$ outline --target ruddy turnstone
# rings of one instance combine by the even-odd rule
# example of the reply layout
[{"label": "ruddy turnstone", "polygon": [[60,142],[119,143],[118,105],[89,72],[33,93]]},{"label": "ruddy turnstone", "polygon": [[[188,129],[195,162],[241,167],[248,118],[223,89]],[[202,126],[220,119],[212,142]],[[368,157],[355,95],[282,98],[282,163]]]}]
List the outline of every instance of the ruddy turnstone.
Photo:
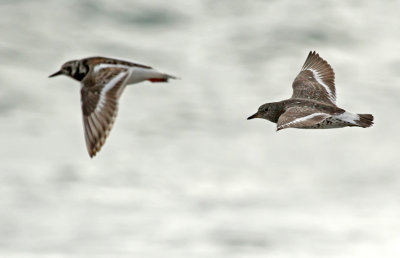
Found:
[{"label": "ruddy turnstone", "polygon": [[259,107],[258,111],[247,119],[262,118],[277,123],[277,131],[288,128],[324,129],[331,128],[338,128],[350,126],[356,126],[365,128],[372,126],[374,117],[370,114],[355,114],[344,110],[336,106],[336,91],[334,83],[335,74],[331,66],[315,52],[310,52],[300,72],[295,79],[292,85],[293,89],[293,93],[291,98],[286,100],[271,103],[267,103]]},{"label": "ruddy turnstone", "polygon": [[50,77],[61,75],[65,75],[81,82],[81,104],[82,108],[85,137],[88,152],[91,158],[101,149],[112,127],[117,115],[118,105],[118,101],[126,85],[137,83],[147,80],[151,82],[166,82],[170,79],[176,79],[176,77],[160,72],[148,66],[143,65],[121,60],[102,57],[91,57],[78,60],[69,61],[62,65],[61,69],[55,73],[49,76]]}]

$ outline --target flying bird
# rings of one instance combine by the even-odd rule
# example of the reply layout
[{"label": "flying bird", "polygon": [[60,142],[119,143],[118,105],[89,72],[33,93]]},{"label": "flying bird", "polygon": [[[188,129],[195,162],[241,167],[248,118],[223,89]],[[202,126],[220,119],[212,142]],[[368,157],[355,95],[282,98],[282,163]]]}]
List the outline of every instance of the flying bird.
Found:
[{"label": "flying bird", "polygon": [[119,99],[126,85],[138,83],[147,80],[151,82],[166,82],[170,79],[176,79],[176,77],[156,70],[149,66],[139,64],[126,61],[103,57],[91,57],[82,59],[69,61],[63,64],[60,70],[49,76],[50,77],[61,75],[66,75],[80,82],[81,84],[81,104],[83,116],[84,131],[87,149],[90,157],[94,157],[104,144],[117,116]]},{"label": "flying bird", "polygon": [[338,107],[336,103],[335,75],[332,67],[313,50],[309,54],[300,72],[295,79],[292,85],[293,91],[292,97],[286,100],[264,104],[259,107],[259,111],[246,119],[260,118],[265,119],[277,124],[277,131],[288,128],[321,129],[348,127],[356,126],[365,128],[373,125],[373,115],[369,114],[355,114]]}]

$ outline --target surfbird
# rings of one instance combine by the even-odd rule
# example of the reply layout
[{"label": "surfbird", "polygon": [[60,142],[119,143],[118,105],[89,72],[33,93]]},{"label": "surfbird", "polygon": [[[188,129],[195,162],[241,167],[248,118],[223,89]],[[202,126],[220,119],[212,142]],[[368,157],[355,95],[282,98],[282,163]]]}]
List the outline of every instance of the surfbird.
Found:
[{"label": "surfbird", "polygon": [[256,113],[246,119],[260,118],[268,120],[277,124],[277,131],[288,128],[321,129],[325,129],[347,127],[351,127],[355,126],[365,128],[372,126],[374,117],[370,114],[358,114],[352,113],[340,108],[336,104],[336,91],[334,82],[335,76],[334,72],[330,65],[314,51],[311,51],[308,56],[300,72],[295,79],[292,85],[293,91],[292,97],[283,101],[268,103],[261,105]]}]

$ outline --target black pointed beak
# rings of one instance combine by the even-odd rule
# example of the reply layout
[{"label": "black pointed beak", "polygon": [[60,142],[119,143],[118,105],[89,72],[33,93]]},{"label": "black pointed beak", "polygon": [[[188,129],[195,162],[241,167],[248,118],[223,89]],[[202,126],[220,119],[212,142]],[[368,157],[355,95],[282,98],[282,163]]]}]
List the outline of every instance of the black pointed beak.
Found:
[{"label": "black pointed beak", "polygon": [[247,118],[247,120],[251,120],[252,119],[260,117],[258,115],[258,113],[256,113]]},{"label": "black pointed beak", "polygon": [[58,71],[50,75],[49,78],[54,77],[60,75],[64,74],[63,73],[61,70],[59,71]]}]

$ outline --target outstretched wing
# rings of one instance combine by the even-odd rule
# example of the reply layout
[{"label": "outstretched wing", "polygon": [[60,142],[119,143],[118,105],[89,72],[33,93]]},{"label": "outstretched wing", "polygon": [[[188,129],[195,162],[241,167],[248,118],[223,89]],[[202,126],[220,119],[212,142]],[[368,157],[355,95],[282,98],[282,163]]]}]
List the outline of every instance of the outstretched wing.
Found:
[{"label": "outstretched wing", "polygon": [[277,124],[277,131],[288,128],[308,128],[317,125],[325,119],[332,116],[329,114],[320,112],[316,112],[312,109],[301,107],[291,107],[279,117]]},{"label": "outstretched wing", "polygon": [[310,52],[300,72],[293,82],[293,93],[292,98],[299,98],[316,100],[322,102],[333,105],[336,105],[336,91],[334,82],[335,76],[334,72],[330,65],[323,59],[314,51]]},{"label": "outstretched wing", "polygon": [[86,144],[90,157],[93,157],[101,148],[104,144],[107,137],[114,123],[118,110],[118,101],[121,94],[126,85],[127,78],[129,77],[129,71],[125,68],[118,67],[114,68],[110,68],[100,70],[91,77],[86,79],[82,82],[81,95],[81,101]]}]

